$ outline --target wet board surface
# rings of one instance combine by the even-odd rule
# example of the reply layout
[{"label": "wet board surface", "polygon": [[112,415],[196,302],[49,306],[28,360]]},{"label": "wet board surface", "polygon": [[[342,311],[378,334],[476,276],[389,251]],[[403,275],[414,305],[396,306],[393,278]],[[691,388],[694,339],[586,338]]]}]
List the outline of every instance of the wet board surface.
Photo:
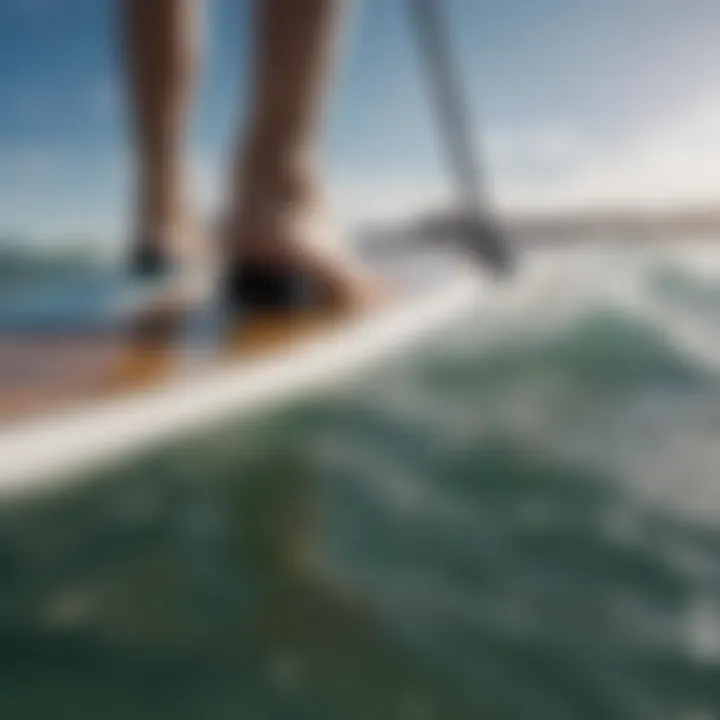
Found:
[{"label": "wet board surface", "polygon": [[486,284],[481,272],[459,251],[438,247],[390,252],[368,261],[393,290],[393,298],[362,314],[325,310],[273,313],[257,317],[231,316],[215,302],[207,301],[182,314],[160,314],[151,321],[132,319],[117,310],[126,302],[118,285],[95,289],[96,297],[73,303],[47,302],[45,313],[25,307],[0,317],[0,497],[32,491],[98,466],[230,418],[234,420],[352,377],[384,358],[424,338],[476,302]]}]

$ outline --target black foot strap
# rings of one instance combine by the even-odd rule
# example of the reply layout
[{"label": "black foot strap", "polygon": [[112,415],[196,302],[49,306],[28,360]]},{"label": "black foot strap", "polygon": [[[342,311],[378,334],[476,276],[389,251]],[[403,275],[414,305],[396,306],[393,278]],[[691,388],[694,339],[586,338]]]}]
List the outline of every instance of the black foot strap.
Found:
[{"label": "black foot strap", "polygon": [[157,248],[149,246],[141,246],[134,249],[129,262],[130,271],[135,278],[153,280],[161,277],[168,273],[172,268],[166,253]]},{"label": "black foot strap", "polygon": [[225,279],[225,298],[232,308],[245,312],[253,312],[295,310],[317,305],[318,301],[318,292],[311,279],[296,269],[285,266],[245,262],[233,269]]}]

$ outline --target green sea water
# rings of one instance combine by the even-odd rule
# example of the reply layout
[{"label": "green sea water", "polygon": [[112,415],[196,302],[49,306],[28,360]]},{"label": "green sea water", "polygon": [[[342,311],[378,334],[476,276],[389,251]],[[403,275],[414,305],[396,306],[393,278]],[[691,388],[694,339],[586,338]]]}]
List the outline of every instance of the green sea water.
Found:
[{"label": "green sea water", "polygon": [[523,277],[418,349],[322,398],[314,398],[247,423],[231,422],[84,478],[69,478],[62,489],[0,508],[0,719],[246,719],[599,719],[698,720],[720,717],[720,252],[705,244],[654,248],[592,246],[530,252]]}]

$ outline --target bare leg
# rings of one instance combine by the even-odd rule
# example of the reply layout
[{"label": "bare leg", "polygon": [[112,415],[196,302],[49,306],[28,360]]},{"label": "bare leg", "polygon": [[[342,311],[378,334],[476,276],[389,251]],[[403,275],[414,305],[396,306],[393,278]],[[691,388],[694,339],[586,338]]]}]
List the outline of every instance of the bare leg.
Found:
[{"label": "bare leg", "polygon": [[138,171],[136,207],[135,250],[137,255],[170,257],[185,249],[192,219],[187,196],[184,162],[189,109],[192,98],[197,64],[197,29],[201,0],[125,0],[126,46],[128,57],[128,82],[131,101]]},{"label": "bare leg", "polygon": [[244,144],[237,158],[229,218],[230,262],[253,260],[304,267],[319,279],[334,301],[355,303],[363,300],[369,285],[333,238],[329,238],[317,164],[324,119],[324,101],[329,85],[344,0],[255,0],[256,22],[255,72],[251,114]]}]

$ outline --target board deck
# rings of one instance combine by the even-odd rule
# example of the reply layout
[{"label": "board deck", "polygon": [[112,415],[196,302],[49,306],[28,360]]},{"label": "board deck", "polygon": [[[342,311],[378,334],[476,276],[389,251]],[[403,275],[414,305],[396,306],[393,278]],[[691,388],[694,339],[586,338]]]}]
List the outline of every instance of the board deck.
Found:
[{"label": "board deck", "polygon": [[70,325],[45,327],[39,322],[24,332],[16,324],[0,333],[0,498],[47,486],[93,467],[100,466],[231,417],[238,418],[349,377],[428,334],[472,303],[484,285],[480,276],[462,254],[437,248],[403,253],[376,263],[375,269],[394,290],[393,299],[367,313],[351,315],[325,310],[270,314],[254,318],[230,318],[213,302],[153,323],[88,323],[76,330]]},{"label": "board deck", "polygon": [[178,319],[181,328],[168,328],[150,331],[141,328],[118,330],[108,333],[6,335],[0,347],[0,428],[25,420],[55,414],[89,402],[99,402],[134,393],[207,368],[245,362],[253,358],[291,347],[331,329],[349,319],[330,312],[309,311],[301,313],[278,313],[235,324],[216,337],[201,342],[187,337],[187,326],[196,320],[190,315]]}]

